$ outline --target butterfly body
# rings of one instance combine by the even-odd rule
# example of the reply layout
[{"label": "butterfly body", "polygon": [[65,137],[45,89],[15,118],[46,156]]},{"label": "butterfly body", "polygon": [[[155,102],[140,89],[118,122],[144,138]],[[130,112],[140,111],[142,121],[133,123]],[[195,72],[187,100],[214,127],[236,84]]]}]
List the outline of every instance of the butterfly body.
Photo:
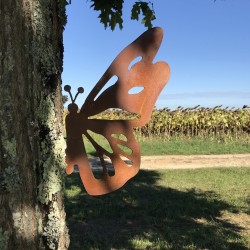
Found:
[{"label": "butterfly body", "polygon": [[[85,102],[79,112],[77,107],[71,95],[72,103],[69,107],[69,113],[66,118],[67,147],[66,151],[67,173],[70,174],[73,170],[74,165],[78,165],[79,172],[84,185],[88,193],[94,195],[106,194],[119,188],[139,171],[140,163],[140,147],[134,137],[133,128],[142,126],[148,122],[158,96],[169,79],[170,72],[168,64],[164,62],[152,63],[162,41],[163,33],[162,28],[154,28],[145,32],[121,52],[116,58],[87,97]],[[83,139],[83,134],[91,142],[97,153],[103,168],[103,174],[101,180],[94,177],[85,149]],[[117,108],[132,113],[138,114],[137,119],[125,120],[108,120],[92,119],[90,117],[112,108]],[[90,131],[105,137],[111,148],[111,152],[107,150],[97,143],[91,135]],[[114,168],[115,173],[112,176],[108,174],[105,158],[109,158]],[[103,91],[104,86],[113,76],[117,76],[117,81],[111,86]],[[137,57],[142,58],[129,69],[130,63]],[[140,92],[132,93],[135,87],[141,87]],[[84,91],[79,88],[76,96]],[[123,150],[123,147],[130,149],[130,151]],[[70,87],[68,86],[66,91],[70,92]]]}]

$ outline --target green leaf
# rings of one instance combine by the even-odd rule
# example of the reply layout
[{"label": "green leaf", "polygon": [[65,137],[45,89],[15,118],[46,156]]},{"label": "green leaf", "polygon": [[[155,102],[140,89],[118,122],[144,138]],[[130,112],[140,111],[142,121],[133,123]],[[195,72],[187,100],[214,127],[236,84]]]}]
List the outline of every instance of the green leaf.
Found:
[{"label": "green leaf", "polygon": [[131,19],[133,20],[137,20],[138,22],[140,11],[140,4],[141,3],[137,2],[133,5],[131,12]]},{"label": "green leaf", "polygon": [[91,8],[92,8],[97,11],[99,11],[101,12],[99,16],[98,17],[100,18],[100,22],[104,24],[105,29],[108,27],[110,27],[113,32],[114,28],[115,30],[116,24],[119,24],[119,28],[122,29],[122,22],[123,24],[122,16],[123,0],[108,0],[110,1],[102,0],[91,0]]},{"label": "green leaf", "polygon": [[[142,15],[143,17],[141,23],[144,24],[145,27],[152,28],[152,21],[155,20],[155,15],[153,7],[153,4],[150,2],[145,2],[139,1],[141,2],[135,2],[135,3],[132,8],[131,13],[131,19],[134,20],[139,20],[139,16],[141,13],[142,11]],[[151,4],[151,7],[148,5]]]}]

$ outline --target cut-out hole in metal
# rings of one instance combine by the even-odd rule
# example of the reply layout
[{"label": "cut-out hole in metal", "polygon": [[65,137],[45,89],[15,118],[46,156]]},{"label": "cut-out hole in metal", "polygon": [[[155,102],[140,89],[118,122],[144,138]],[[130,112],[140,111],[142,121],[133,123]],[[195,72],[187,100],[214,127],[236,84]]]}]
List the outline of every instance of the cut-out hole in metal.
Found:
[{"label": "cut-out hole in metal", "polygon": [[[115,174],[115,170],[113,165],[109,159],[105,157],[104,158],[104,162],[103,162],[102,162],[99,157],[94,157],[96,158],[91,158],[89,159],[89,163],[90,163],[93,174],[96,179],[102,179],[103,177],[103,172],[106,170],[109,176],[114,176]],[[104,163],[104,167],[103,164],[103,163]]]},{"label": "cut-out hole in metal", "polygon": [[118,144],[118,147],[127,154],[130,155],[132,154],[132,149],[130,149],[130,148],[120,144]]},{"label": "cut-out hole in metal", "polygon": [[132,61],[129,65],[128,68],[128,70],[132,70],[130,69],[137,63],[143,59],[141,58],[143,57],[139,56],[137,57],[133,60]]},{"label": "cut-out hole in metal", "polygon": [[79,172],[78,165],[76,163],[74,166],[74,172]]},{"label": "cut-out hole in metal", "polygon": [[144,90],[144,87],[142,86],[135,86],[129,90],[128,93],[129,94],[138,94]]},{"label": "cut-out hole in metal", "polygon": [[121,158],[128,167],[131,167],[133,164],[131,160],[126,157],[122,155],[120,155]]},{"label": "cut-out hole in metal", "polygon": [[117,138],[118,139],[126,142],[127,141],[127,137],[125,135],[121,134],[113,134],[111,135],[113,138]]},{"label": "cut-out hole in metal", "polygon": [[97,133],[92,132],[94,131],[88,130],[87,131],[87,132],[92,138],[93,139],[97,142],[98,142],[98,145],[102,147],[104,149],[110,153],[113,153],[113,151],[108,140],[102,135]]},{"label": "cut-out hole in metal", "polygon": [[106,90],[110,87],[112,86],[117,82],[118,78],[115,74],[114,76],[111,77],[105,85],[105,86],[97,95],[94,99],[95,102],[96,98],[97,100],[99,96],[103,94],[105,90]]},{"label": "cut-out hole in metal", "polygon": [[91,116],[90,119],[110,120],[130,120],[139,119],[140,117],[140,115],[135,113],[129,112],[121,109],[115,108],[106,110],[105,111],[94,116]]}]

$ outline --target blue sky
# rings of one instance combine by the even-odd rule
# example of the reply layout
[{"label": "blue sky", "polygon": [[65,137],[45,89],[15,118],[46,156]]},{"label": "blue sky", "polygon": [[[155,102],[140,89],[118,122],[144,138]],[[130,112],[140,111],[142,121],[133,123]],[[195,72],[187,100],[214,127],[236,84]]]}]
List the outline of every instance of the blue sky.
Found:
[{"label": "blue sky", "polygon": [[[250,106],[250,0],[204,0],[154,0],[154,8],[157,18],[152,25],[163,27],[165,35],[162,44],[155,61],[165,61],[170,65],[171,71],[170,80],[162,92],[156,104],[158,108],[167,107],[174,108],[178,106],[189,107],[200,105],[206,107],[212,107],[219,105],[234,107],[241,107],[245,104]],[[139,22],[130,20],[130,10],[134,0],[125,0],[123,13],[124,23],[123,31],[117,27],[113,32],[109,29],[105,30],[97,17],[99,13],[90,8],[90,2],[83,0],[72,0],[72,4],[67,6],[68,21],[64,33],[64,69],[62,77],[64,85],[68,84],[72,86],[73,96],[79,86],[84,87],[85,92],[77,98],[77,102],[80,107],[87,95],[119,52],[147,29]]]}]

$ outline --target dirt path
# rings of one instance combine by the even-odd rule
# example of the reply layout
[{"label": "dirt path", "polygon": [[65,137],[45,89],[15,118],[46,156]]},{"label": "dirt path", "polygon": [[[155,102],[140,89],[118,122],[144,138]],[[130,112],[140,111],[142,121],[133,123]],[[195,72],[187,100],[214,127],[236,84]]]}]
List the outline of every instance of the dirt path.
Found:
[{"label": "dirt path", "polygon": [[192,168],[215,167],[250,167],[250,154],[230,154],[226,155],[176,155],[154,156],[142,156],[141,169],[177,169]]}]

